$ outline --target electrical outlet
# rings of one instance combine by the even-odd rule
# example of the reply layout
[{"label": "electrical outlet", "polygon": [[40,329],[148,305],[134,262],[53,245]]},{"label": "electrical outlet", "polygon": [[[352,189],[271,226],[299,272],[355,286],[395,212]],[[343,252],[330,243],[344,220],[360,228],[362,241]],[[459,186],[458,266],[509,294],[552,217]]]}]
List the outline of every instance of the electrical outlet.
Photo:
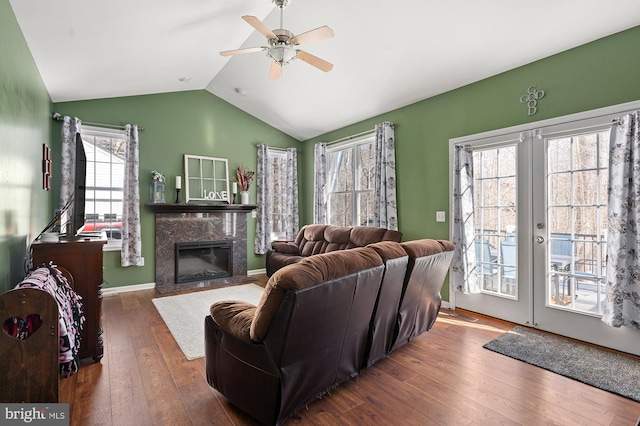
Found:
[{"label": "electrical outlet", "polygon": [[252,210],[251,213],[251,217],[253,218],[257,218],[257,214],[256,210]]},{"label": "electrical outlet", "polygon": [[141,257],[141,265],[139,266],[144,266],[144,257]]},{"label": "electrical outlet", "polygon": [[437,211],[436,214],[436,222],[445,222],[446,220],[445,211]]}]

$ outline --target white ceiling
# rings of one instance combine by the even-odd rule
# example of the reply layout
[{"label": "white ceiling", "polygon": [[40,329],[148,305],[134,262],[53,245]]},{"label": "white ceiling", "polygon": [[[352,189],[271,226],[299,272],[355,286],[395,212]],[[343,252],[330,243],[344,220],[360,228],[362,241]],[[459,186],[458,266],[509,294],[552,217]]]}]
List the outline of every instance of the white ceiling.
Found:
[{"label": "white ceiling", "polygon": [[[331,26],[336,37],[300,47],[334,64],[332,72],[324,73],[298,60],[284,67],[282,78],[274,82],[267,79],[270,62],[263,52],[223,58],[218,51],[265,45],[266,39],[241,19],[241,15],[255,15],[271,29],[279,28],[279,12],[271,0],[114,0],[103,2],[80,0],[9,0],[53,102],[204,89],[299,140],[304,140],[465,85],[640,24],[640,0],[398,0],[292,0],[284,12],[284,27],[296,35],[323,25]],[[179,82],[180,77],[190,77],[189,83]]]}]

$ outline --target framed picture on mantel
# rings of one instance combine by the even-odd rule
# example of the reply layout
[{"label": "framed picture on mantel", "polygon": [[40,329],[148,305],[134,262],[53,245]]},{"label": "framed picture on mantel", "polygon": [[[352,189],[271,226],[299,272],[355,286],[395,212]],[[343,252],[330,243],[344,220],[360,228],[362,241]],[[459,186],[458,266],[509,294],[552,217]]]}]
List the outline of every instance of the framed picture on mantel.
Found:
[{"label": "framed picture on mantel", "polygon": [[186,179],[185,185],[186,199],[187,203],[191,201],[218,202],[229,202],[229,189],[228,160],[223,158],[208,157],[184,154],[184,164]]}]

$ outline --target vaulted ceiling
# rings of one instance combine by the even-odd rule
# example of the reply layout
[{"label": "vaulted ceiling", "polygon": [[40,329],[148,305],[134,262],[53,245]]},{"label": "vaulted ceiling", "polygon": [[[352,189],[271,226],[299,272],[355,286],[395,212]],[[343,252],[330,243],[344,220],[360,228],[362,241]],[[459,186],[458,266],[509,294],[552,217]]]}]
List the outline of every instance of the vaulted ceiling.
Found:
[{"label": "vaulted ceiling", "polygon": [[169,1],[147,0],[113,0],[106,2],[79,0],[9,0],[53,102],[204,89],[299,140],[303,140],[471,83],[640,24],[640,2],[636,0],[397,0],[393,2],[377,0],[291,0],[284,12],[284,28],[298,34],[326,24],[334,30],[336,37],[300,47],[334,64],[333,71],[325,73],[299,60],[285,65],[281,80],[267,80],[270,62],[263,51],[229,58],[220,56],[219,51],[266,45],[266,38],[241,19],[241,15],[255,15],[271,29],[279,28],[280,12],[270,0],[191,0]]}]

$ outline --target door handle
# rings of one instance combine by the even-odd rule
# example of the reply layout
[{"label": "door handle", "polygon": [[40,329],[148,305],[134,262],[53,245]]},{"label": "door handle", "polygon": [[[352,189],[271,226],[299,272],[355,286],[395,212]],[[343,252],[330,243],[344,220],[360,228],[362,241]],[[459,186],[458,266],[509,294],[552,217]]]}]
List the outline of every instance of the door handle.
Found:
[{"label": "door handle", "polygon": [[544,242],[545,241],[543,237],[542,236],[539,236],[535,237],[535,242],[540,244]]}]

